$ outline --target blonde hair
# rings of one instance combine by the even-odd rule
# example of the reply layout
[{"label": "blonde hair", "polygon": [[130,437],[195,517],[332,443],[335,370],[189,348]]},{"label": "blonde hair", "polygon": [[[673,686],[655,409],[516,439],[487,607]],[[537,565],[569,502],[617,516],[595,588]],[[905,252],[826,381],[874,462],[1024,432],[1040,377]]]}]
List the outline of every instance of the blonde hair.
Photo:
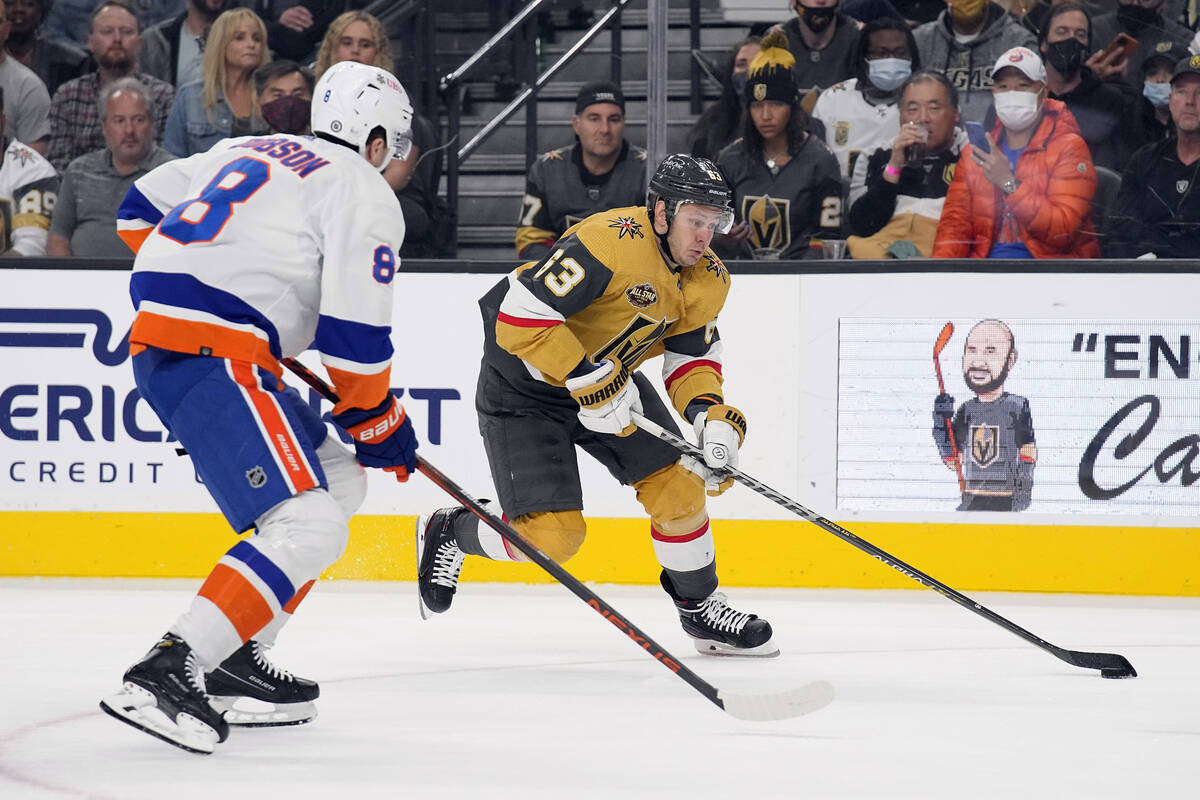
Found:
[{"label": "blonde hair", "polygon": [[[218,92],[224,94],[225,83],[228,77],[225,58],[226,48],[239,28],[246,22],[257,28],[262,40],[259,63],[253,68],[256,69],[270,60],[267,43],[267,31],[262,19],[250,9],[238,7],[223,12],[213,23],[206,39],[202,64],[202,70],[204,86],[204,104],[206,115],[211,119],[211,112],[218,99]],[[252,100],[256,99],[257,94],[252,79],[250,85]]]},{"label": "blonde hair", "polygon": [[390,41],[378,19],[370,13],[363,11],[347,11],[340,15],[330,24],[320,46],[314,68],[315,76],[319,79],[324,72],[335,63],[334,54],[338,42],[347,26],[353,22],[358,21],[365,23],[370,29],[376,44],[376,54],[374,62],[370,65],[393,72],[394,65]]}]

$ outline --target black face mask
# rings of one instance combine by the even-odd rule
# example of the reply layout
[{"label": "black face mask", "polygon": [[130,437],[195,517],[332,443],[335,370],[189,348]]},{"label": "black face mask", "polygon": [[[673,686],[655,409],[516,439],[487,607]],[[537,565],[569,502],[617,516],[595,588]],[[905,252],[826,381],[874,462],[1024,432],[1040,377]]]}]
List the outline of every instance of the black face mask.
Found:
[{"label": "black face mask", "polygon": [[308,127],[310,120],[311,101],[295,95],[284,95],[260,106],[263,118],[273,131],[286,134],[300,134]]},{"label": "black face mask", "polygon": [[1087,53],[1087,46],[1073,37],[1053,43],[1047,43],[1045,57],[1047,62],[1065,78],[1070,78],[1077,74],[1085,61]]},{"label": "black face mask", "polygon": [[1119,21],[1132,33],[1138,33],[1146,26],[1157,23],[1159,16],[1158,9],[1150,9],[1136,4],[1126,5],[1122,4],[1118,6],[1117,16]]},{"label": "black face mask", "polygon": [[833,23],[838,14],[838,6],[818,8],[806,6],[797,2],[796,6],[800,12],[803,21],[814,33],[821,34]]}]

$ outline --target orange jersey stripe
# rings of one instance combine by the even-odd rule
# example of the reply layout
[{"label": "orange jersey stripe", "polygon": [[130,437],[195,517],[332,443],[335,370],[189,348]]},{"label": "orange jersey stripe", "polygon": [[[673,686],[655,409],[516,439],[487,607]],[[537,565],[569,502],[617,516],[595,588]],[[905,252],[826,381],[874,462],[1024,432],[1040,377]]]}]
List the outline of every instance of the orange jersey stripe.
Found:
[{"label": "orange jersey stripe", "polygon": [[[176,352],[210,355],[215,357],[253,363],[269,371],[282,380],[282,367],[271,352],[269,343],[249,332],[233,330],[219,325],[166,316],[148,311],[140,311],[135,318],[130,334],[130,345],[146,345]],[[202,348],[207,348],[208,352],[202,353]]]},{"label": "orange jersey stripe", "polygon": [[200,589],[198,594],[212,602],[229,620],[243,641],[247,641],[271,621],[274,615],[267,601],[255,587],[238,570],[219,562],[214,568]]},{"label": "orange jersey stripe", "polygon": [[154,226],[137,229],[122,229],[117,231],[118,235],[131,250],[136,254],[140,249],[145,240],[154,231]]},{"label": "orange jersey stripe", "polygon": [[259,387],[252,365],[243,361],[230,361],[234,377],[238,384],[245,388],[267,433],[267,437],[297,494],[317,486],[317,481],[306,461],[303,453],[279,407],[269,393]]},{"label": "orange jersey stripe", "polygon": [[339,396],[340,400],[333,409],[333,413],[337,414],[353,408],[369,410],[378,406],[386,399],[389,392],[390,367],[372,375],[364,375],[334,368],[326,364],[326,368]]},{"label": "orange jersey stripe", "polygon": [[296,608],[303,600],[314,585],[314,581],[310,580],[300,588],[283,608],[284,613],[294,614]]}]

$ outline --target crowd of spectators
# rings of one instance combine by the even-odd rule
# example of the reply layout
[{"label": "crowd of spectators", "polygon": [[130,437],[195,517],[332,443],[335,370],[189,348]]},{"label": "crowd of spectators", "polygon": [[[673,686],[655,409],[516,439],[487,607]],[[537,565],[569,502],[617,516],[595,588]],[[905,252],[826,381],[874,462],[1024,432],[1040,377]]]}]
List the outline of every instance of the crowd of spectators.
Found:
[{"label": "crowd of spectators", "polygon": [[[735,191],[736,225],[713,245],[730,258],[811,258],[834,252],[824,244],[845,238],[847,255],[856,258],[963,257],[995,258],[1195,256],[1200,218],[1200,32],[1200,12],[1182,0],[791,0],[792,14],[761,36],[765,24],[731,47],[722,65],[720,97],[699,116],[686,140],[693,154],[714,159]],[[0,124],[4,137],[0,204],[5,206],[0,251],[7,255],[126,256],[112,229],[111,215],[131,182],[160,163],[200,152],[227,136],[306,132],[314,81],[334,63],[350,60],[395,70],[389,37],[361,0],[0,0]],[[643,201],[647,153],[625,135],[625,98],[620,86],[597,80],[580,89],[571,121],[575,141],[542,154],[530,168],[515,233],[516,255],[536,259],[574,222],[596,211]],[[408,159],[392,161],[384,174],[406,214],[405,257],[437,257],[451,250],[452,210],[438,197],[444,150],[436,124],[417,109]]]}]

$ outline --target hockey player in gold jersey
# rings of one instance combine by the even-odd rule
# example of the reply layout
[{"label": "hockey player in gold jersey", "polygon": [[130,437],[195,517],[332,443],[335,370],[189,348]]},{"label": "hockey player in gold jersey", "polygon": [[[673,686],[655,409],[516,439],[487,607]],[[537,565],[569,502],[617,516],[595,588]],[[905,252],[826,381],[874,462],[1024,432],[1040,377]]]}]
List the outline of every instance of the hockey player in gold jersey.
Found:
[{"label": "hockey player in gold jersey", "polygon": [[[746,430],[746,419],[722,395],[722,345],[715,321],[731,285],[727,269],[708,247],[715,232],[726,232],[732,222],[731,191],[713,162],[675,153],[662,161],[651,180],[646,204],[597,213],[568,229],[544,259],[519,266],[480,300],[485,329],[485,351],[475,398],[480,428],[501,507],[513,527],[553,559],[565,563],[582,545],[586,531],[575,446],[599,460],[619,482],[631,486],[650,517],[650,533],[664,588],[674,601],[682,623],[702,654],[777,655],[768,622],[732,608],[720,591],[705,496],[721,494],[733,482],[720,469],[735,465]],[[501,560],[523,560],[463,507],[444,508],[417,522],[421,612],[449,609],[466,554]],[[661,354],[663,380],[673,409],[695,428],[706,459],[680,458],[678,451],[632,425],[632,409],[677,433],[678,428],[660,396],[636,368]]]}]

